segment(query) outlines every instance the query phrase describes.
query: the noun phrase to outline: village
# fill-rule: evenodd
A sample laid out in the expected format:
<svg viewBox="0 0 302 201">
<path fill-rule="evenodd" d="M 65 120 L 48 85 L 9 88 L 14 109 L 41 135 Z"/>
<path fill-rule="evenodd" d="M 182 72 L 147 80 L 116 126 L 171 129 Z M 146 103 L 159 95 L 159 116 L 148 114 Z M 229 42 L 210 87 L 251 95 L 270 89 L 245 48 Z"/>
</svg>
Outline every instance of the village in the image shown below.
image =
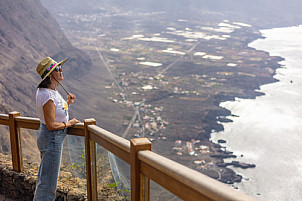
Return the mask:
<svg viewBox="0 0 302 201">
<path fill-rule="evenodd" d="M 233 156 L 219 146 L 209 143 L 210 131 L 222 129 L 218 120 L 228 120 L 223 116 L 228 113 L 216 104 L 233 96 L 244 97 L 255 97 L 254 87 L 267 81 L 275 71 L 276 66 L 271 66 L 273 62 L 268 54 L 245 46 L 248 42 L 260 37 L 259 31 L 248 24 L 226 20 L 212 24 L 184 19 L 169 20 L 165 25 L 152 23 L 155 18 L 161 19 L 159 13 L 138 14 L 141 18 L 150 23 L 146 29 L 133 17 L 133 13 L 123 13 L 124 21 L 107 21 L 106 12 L 92 15 L 70 15 L 60 14 L 61 20 L 65 23 L 64 30 L 74 45 L 88 52 L 91 57 L 96 63 L 100 63 L 109 73 L 107 85 L 100 89 L 106 91 L 107 99 L 120 107 L 124 107 L 133 111 L 133 116 L 123 116 L 123 131 L 121 136 L 128 139 L 142 137 L 148 138 L 161 153 L 166 153 L 172 160 L 185 160 L 188 166 L 198 170 L 214 169 L 216 170 L 227 166 L 221 165 L 224 158 Z M 129 29 L 124 27 L 137 27 L 137 29 Z M 118 11 L 111 11 L 118 15 Z M 123 22 L 123 26 L 117 25 Z M 76 25 L 76 29 L 72 28 Z"/>
</svg>

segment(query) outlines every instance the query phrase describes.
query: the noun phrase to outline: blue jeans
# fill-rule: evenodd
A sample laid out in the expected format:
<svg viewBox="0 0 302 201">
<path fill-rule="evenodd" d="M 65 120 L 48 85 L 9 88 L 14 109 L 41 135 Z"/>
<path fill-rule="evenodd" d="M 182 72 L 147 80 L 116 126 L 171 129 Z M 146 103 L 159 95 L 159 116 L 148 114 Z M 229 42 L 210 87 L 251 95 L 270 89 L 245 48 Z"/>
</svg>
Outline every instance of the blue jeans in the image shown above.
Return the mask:
<svg viewBox="0 0 302 201">
<path fill-rule="evenodd" d="M 37 144 L 40 151 L 41 157 L 41 161 L 37 178 L 34 201 L 54 201 L 56 197 L 56 193 L 58 177 L 59 173 L 62 154 L 63 145 L 67 130 L 68 129 L 64 129 L 51 131 L 47 129 L 46 125 L 41 123 L 38 131 L 37 138 Z"/>
</svg>

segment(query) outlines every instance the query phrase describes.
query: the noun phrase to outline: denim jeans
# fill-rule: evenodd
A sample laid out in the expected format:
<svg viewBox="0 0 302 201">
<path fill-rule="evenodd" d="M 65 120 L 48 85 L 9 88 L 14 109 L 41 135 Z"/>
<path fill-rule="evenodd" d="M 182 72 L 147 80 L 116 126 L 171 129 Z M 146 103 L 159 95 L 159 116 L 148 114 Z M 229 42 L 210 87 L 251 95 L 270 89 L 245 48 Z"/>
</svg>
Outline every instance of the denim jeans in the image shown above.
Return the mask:
<svg viewBox="0 0 302 201">
<path fill-rule="evenodd" d="M 64 129 L 51 131 L 47 129 L 46 125 L 41 123 L 38 131 L 37 138 L 37 144 L 40 151 L 41 157 L 41 161 L 37 178 L 34 201 L 54 201 L 56 197 L 56 193 L 58 177 L 59 173 L 62 154 L 63 145 L 67 130 L 66 128 Z"/>
</svg>

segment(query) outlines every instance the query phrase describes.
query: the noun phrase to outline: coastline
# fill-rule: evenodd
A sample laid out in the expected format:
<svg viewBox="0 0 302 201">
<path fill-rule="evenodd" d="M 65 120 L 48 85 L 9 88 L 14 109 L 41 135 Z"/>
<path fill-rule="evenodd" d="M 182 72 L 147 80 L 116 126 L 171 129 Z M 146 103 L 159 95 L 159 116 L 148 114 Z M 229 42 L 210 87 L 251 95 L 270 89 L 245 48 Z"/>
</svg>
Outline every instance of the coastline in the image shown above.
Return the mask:
<svg viewBox="0 0 302 201">
<path fill-rule="evenodd" d="M 126 121 L 132 119 L 133 112 L 131 107 L 127 106 L 119 87 L 125 88 L 128 103 L 140 101 L 144 106 L 141 115 L 150 119 L 142 121 L 141 125 L 130 130 L 127 139 L 135 137 L 146 137 L 152 140 L 152 149 L 171 159 L 226 183 L 240 182 L 242 178 L 226 165 L 238 165 L 247 168 L 246 164 L 233 163 L 227 164 L 222 162 L 224 158 L 235 157 L 230 151 L 221 150 L 222 146 L 210 141 L 211 133 L 224 130 L 222 123 L 231 121 L 227 116 L 232 114 L 230 110 L 225 109 L 219 106 L 221 102 L 235 100 L 235 97 L 254 99 L 264 94 L 258 91 L 260 86 L 277 81 L 274 76 L 276 69 L 280 67 L 279 62 L 282 58 L 269 56 L 268 52 L 258 51 L 247 46 L 250 42 L 263 37 L 257 28 L 247 25 L 241 27 L 231 32 L 227 40 L 195 40 L 196 42 L 185 42 L 184 39 L 174 34 L 167 35 L 166 26 L 159 27 L 153 24 L 143 35 L 154 34 L 151 30 L 160 30 L 158 34 L 162 35 L 170 40 L 183 42 L 170 45 L 156 42 L 142 42 L 138 40 L 120 40 L 114 44 L 110 38 L 123 39 L 123 37 L 133 35 L 132 31 L 127 31 L 123 34 L 114 34 L 110 36 L 103 35 L 95 40 L 86 50 L 98 68 L 90 76 L 107 72 L 106 65 L 110 67 L 115 74 L 119 75 L 116 79 L 122 86 L 117 86 L 107 77 L 105 89 L 92 86 L 96 90 L 102 91 L 102 97 L 108 97 L 108 100 L 95 100 L 98 105 L 107 105 L 105 112 L 111 108 L 122 108 L 118 114 L 119 119 L 115 118 L 116 125 L 125 125 Z M 150 124 L 153 118 L 157 121 L 158 117 L 168 122 L 166 129 L 141 135 L 140 129 Z M 173 68 L 169 68 L 163 77 L 157 77 L 160 67 L 141 66 L 138 59 L 146 59 L 169 66 L 173 63 Z M 201 149 L 196 152 L 201 155 L 195 156 L 189 154 L 185 144 L 200 141 L 199 146 L 208 146 L 210 153 L 200 154 Z M 198 33 L 204 24 L 198 21 L 188 21 L 184 24 L 177 21 L 177 29 L 187 31 L 188 26 Z M 122 126 L 118 127 L 112 124 L 108 124 L 108 118 L 96 113 L 97 122 L 105 122 L 102 127 L 116 133 L 126 129 Z M 89 41 L 95 33 L 87 36 L 87 40 L 81 36 L 79 42 L 76 34 L 66 24 L 65 29 L 77 42 L 79 48 L 88 47 L 85 41 Z M 188 53 L 184 56 L 163 54 L 163 51 L 168 47 L 182 51 L 195 47 L 194 51 Z M 194 55 L 194 52 L 205 52 L 211 55 L 223 56 L 222 60 L 209 59 Z M 173 149 L 177 140 L 182 140 L 182 153 L 177 152 Z M 222 24 L 232 26 L 233 22 L 225 19 Z M 107 63 L 100 60 L 100 55 L 111 62 Z M 116 26 L 113 33 L 121 33 L 125 31 L 121 27 L 121 32 L 117 32 Z M 82 28 L 87 29 L 92 28 L 86 23 Z M 151 85 L 151 90 L 141 88 Z M 113 52 L 111 47 L 118 47 Z M 156 114 L 149 114 L 152 109 Z M 201 165 L 194 163 L 202 161 Z M 130 44 L 133 49 L 128 49 Z M 157 122 L 159 127 L 162 122 Z M 157 113 L 157 109 L 163 110 Z M 219 23 L 212 25 L 216 27 Z M 227 65 L 236 63 L 236 65 Z"/>
<path fill-rule="evenodd" d="M 280 81 L 276 77 L 276 71 L 283 66 L 279 63 L 284 61 L 284 58 L 277 56 L 269 56 L 275 63 L 274 68 L 274 72 L 271 77 L 267 79 L 264 83 L 260 84 L 255 87 L 253 92 L 239 97 L 233 94 L 224 93 L 218 94 L 215 98 L 215 104 L 222 110 L 218 114 L 214 115 L 216 121 L 209 124 L 211 130 L 208 134 L 208 139 L 212 144 L 214 150 L 216 150 L 216 154 L 210 155 L 218 160 L 215 163 L 217 166 L 223 168 L 226 174 L 222 174 L 219 180 L 224 183 L 229 184 L 240 183 L 244 178 L 245 182 L 247 180 L 242 173 L 238 172 L 238 168 L 243 169 L 251 168 L 255 168 L 257 164 L 253 164 L 246 160 L 242 161 L 244 155 L 242 154 L 235 153 L 229 150 L 227 143 L 227 141 L 217 136 L 213 142 L 212 137 L 214 133 L 224 133 L 224 125 L 233 122 L 233 119 L 239 117 L 235 114 L 232 113 L 232 110 L 227 108 L 222 105 L 222 103 L 229 102 L 234 102 L 238 99 L 242 99 L 255 100 L 261 96 L 265 96 L 266 94 L 260 90 L 262 86 L 278 82 Z M 246 44 L 249 48 L 255 48 L 248 46 L 252 43 L 258 40 L 265 39 L 265 36 L 261 36 Z M 234 188 L 239 188 L 235 185 L 233 185 Z M 262 50 L 256 50 L 259 51 L 264 51 Z M 208 176 L 213 176 L 208 174 Z M 210 118 L 213 120 L 213 117 Z M 265 52 L 269 54 L 269 52 Z"/>
<path fill-rule="evenodd" d="M 198 171 L 222 182 L 228 184 L 232 184 L 241 182 L 244 178 L 230 167 L 236 167 L 244 169 L 250 168 L 254 168 L 256 164 L 251 164 L 247 161 L 242 162 L 242 155 L 237 155 L 230 151 L 226 148 L 225 143 L 220 143 L 212 142 L 211 137 L 213 131 L 217 132 L 221 132 L 224 130 L 223 123 L 233 121 L 227 117 L 232 116 L 232 111 L 220 106 L 220 103 L 228 101 L 234 101 L 239 94 L 221 92 L 215 95 L 215 97 L 211 100 L 218 109 L 205 111 L 200 119 L 203 124 L 202 130 L 204 130 L 204 132 L 198 134 L 201 140 L 201 144 L 205 144 L 209 146 L 212 151 L 209 157 L 214 163 L 216 167 L 209 169 L 198 169 Z M 246 99 L 254 99 L 265 94 L 259 91 L 258 91 L 262 85 L 273 83 L 279 81 L 274 78 L 276 69 L 280 68 L 282 66 L 278 63 L 284 59 L 280 57 L 270 56 L 271 61 L 273 65 L 274 73 L 269 77 L 267 79 L 261 80 L 261 84 L 252 86 L 247 86 L 246 90 L 246 94 L 240 94 L 239 98 Z M 192 165 L 193 159 L 191 159 L 191 162 L 186 162 L 178 157 L 171 157 L 171 155 L 166 155 L 174 160 L 175 160 L 188 166 L 193 169 L 197 169 Z M 188 137 L 183 137 L 182 140 L 188 141 L 191 139 Z M 226 158 L 228 161 L 224 162 Z"/>
<path fill-rule="evenodd" d="M 245 99 L 237 98 L 234 102 L 228 101 L 220 104 L 223 108 L 228 108 L 236 117 L 229 117 L 233 122 L 229 124 L 224 122 L 225 131 L 213 134 L 212 140 L 223 139 L 227 142 L 225 146 L 238 155 L 243 155 L 242 161 L 256 163 L 256 169 L 246 170 L 231 168 L 243 176 L 243 182 L 236 184 L 236 188 L 247 193 L 265 200 L 296 200 L 300 198 L 299 187 L 301 182 L 299 166 L 300 156 L 299 152 L 301 143 L 300 134 L 301 128 L 301 114 L 300 116 L 301 107 L 299 103 L 301 91 L 301 71 L 299 67 L 301 62 L 300 56 L 302 43 L 297 34 L 301 34 L 302 30 L 300 26 L 277 28 L 263 31 L 264 35 L 267 35 L 266 39 L 255 42 L 252 46 L 275 55 L 280 56 L 286 59 L 281 62 L 282 68 L 278 68 L 274 78 L 279 80 L 278 82 L 260 86 L 260 91 L 266 94 L 264 96 L 256 97 L 256 99 Z"/>
</svg>

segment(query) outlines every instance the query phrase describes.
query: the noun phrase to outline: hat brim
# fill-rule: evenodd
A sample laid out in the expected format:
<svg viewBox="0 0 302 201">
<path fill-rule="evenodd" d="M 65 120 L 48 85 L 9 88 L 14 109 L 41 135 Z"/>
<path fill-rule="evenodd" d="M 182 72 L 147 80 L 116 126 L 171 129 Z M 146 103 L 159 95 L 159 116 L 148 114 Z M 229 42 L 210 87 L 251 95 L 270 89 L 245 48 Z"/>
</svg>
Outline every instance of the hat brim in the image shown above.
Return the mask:
<svg viewBox="0 0 302 201">
<path fill-rule="evenodd" d="M 58 63 L 58 65 L 64 66 L 62 65 L 69 59 L 67 58 Z"/>
<path fill-rule="evenodd" d="M 64 66 L 62 65 L 69 59 L 67 58 L 63 60 L 55 65 L 45 76 L 41 81 L 40 83 L 45 79 L 54 71 L 56 67 L 60 65 L 60 66 Z"/>
</svg>

